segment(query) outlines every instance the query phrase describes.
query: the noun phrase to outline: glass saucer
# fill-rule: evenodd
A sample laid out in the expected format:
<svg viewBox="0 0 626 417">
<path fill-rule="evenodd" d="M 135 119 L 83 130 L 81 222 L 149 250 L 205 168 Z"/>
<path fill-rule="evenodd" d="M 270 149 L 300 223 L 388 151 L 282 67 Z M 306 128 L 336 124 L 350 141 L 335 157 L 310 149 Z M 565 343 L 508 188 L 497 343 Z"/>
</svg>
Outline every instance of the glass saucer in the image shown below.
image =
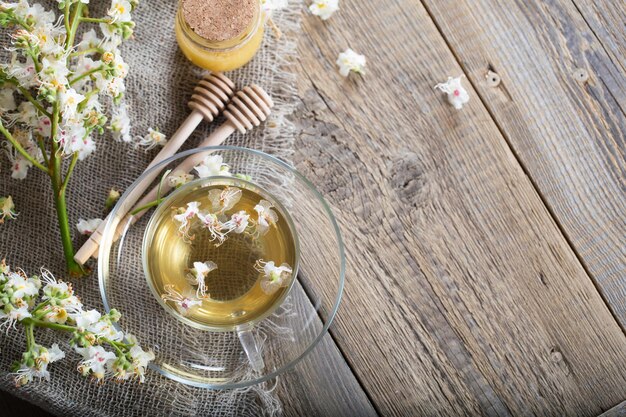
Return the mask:
<svg viewBox="0 0 626 417">
<path fill-rule="evenodd" d="M 228 389 L 245 387 L 269 380 L 293 367 L 315 347 L 326 333 L 338 309 L 344 285 L 345 262 L 343 245 L 337 223 L 328 205 L 312 184 L 291 166 L 263 152 L 242 148 L 222 146 L 197 149 L 178 154 L 149 169 L 124 194 L 110 215 L 103 235 L 99 252 L 98 269 L 100 290 L 106 311 L 116 307 L 122 314 L 121 327 L 136 336 L 143 346 L 153 350 L 156 357 L 150 368 L 172 379 L 188 385 L 212 389 Z M 229 168 L 233 181 L 250 182 L 269 193 L 288 214 L 299 243 L 299 253 L 297 274 L 280 306 L 268 316 L 255 323 L 251 333 L 265 364 L 261 371 L 253 370 L 236 331 L 213 331 L 186 324 L 155 297 L 145 276 L 142 250 L 144 235 L 155 209 L 142 213 L 141 217 L 124 215 L 135 206 L 129 197 L 140 184 L 145 184 L 147 178 L 157 178 L 150 188 L 157 185 L 168 172 L 176 172 L 179 165 L 188 166 L 190 162 L 198 162 L 208 155 L 220 155 Z"/>
</svg>

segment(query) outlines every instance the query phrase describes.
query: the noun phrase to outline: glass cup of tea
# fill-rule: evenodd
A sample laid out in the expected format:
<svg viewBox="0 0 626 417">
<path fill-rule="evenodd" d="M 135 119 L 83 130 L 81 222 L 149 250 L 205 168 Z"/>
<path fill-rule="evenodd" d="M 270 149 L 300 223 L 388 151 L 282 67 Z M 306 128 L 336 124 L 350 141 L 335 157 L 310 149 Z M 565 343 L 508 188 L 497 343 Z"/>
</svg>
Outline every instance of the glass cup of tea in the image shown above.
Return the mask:
<svg viewBox="0 0 626 417">
<path fill-rule="evenodd" d="M 337 311 L 343 289 L 345 261 L 340 233 L 330 208 L 311 184 L 291 166 L 262 152 L 237 147 L 210 147 L 181 153 L 153 167 L 134 183 L 117 204 L 108 221 L 99 252 L 99 281 L 105 308 L 117 308 L 125 313 L 122 326 L 152 347 L 157 357 L 151 368 L 177 381 L 206 388 L 238 388 L 267 380 L 290 368 L 307 354 L 324 336 Z M 156 173 L 160 174 L 154 185 L 159 190 L 156 200 L 139 206 L 127 197 Z"/>
</svg>

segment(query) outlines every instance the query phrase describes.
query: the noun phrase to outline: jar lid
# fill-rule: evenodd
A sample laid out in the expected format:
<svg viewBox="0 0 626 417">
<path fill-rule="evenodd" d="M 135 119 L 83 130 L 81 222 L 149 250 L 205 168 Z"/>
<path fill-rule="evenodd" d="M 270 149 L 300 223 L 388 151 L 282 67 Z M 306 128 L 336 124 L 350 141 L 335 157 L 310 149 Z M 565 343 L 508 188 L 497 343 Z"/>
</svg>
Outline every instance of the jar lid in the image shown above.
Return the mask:
<svg viewBox="0 0 626 417">
<path fill-rule="evenodd" d="M 233 39 L 241 35 L 253 22 L 258 11 L 258 0 L 182 0 L 181 5 L 182 15 L 185 21 L 196 34 L 204 39 L 214 42 L 220 42 Z"/>
</svg>

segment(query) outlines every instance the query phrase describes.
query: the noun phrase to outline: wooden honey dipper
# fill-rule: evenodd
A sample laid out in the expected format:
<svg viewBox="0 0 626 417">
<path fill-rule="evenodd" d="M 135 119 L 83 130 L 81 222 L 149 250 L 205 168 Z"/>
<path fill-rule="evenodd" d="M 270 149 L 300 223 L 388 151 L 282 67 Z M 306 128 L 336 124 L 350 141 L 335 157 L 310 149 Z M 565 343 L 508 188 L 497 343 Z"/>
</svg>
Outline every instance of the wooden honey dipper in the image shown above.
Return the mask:
<svg viewBox="0 0 626 417">
<path fill-rule="evenodd" d="M 228 119 L 206 138 L 198 147 L 218 146 L 236 131 L 246 133 L 266 120 L 274 104 L 270 96 L 260 87 L 255 84 L 237 92 L 224 111 L 224 116 Z M 194 167 L 200 164 L 211 151 L 194 154 L 188 157 L 175 168 L 171 172 L 190 173 Z M 128 214 L 119 222 L 113 242 L 117 240 L 126 228 L 137 221 L 147 210 L 133 214 Z M 159 196 L 159 186 L 155 186 L 152 190 L 145 195 L 128 213 L 132 213 L 152 202 L 156 201 Z M 160 189 L 161 196 L 165 194 L 171 190 L 172 186 L 164 181 Z M 89 256 L 97 257 L 98 246 L 94 246 Z"/>
<path fill-rule="evenodd" d="M 181 125 L 146 169 L 150 168 L 175 154 L 195 130 L 203 119 L 210 123 L 222 112 L 233 95 L 235 85 L 229 78 L 219 72 L 205 75 L 194 89 L 194 93 L 188 105 L 192 112 Z M 82 266 L 98 248 L 108 219 L 108 216 L 88 239 L 75 255 L 74 259 Z M 127 197 L 130 204 L 139 199 L 145 190 L 159 174 L 155 172 L 146 177 L 142 183 L 134 189 L 132 194 Z"/>
</svg>

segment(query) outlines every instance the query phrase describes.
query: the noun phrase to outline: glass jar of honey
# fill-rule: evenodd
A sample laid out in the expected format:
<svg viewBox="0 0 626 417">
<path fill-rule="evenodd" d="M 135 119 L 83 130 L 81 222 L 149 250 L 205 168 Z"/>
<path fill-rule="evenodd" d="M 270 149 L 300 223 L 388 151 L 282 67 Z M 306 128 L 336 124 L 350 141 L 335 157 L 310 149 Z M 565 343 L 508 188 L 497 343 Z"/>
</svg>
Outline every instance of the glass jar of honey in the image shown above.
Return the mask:
<svg viewBox="0 0 626 417">
<path fill-rule="evenodd" d="M 262 42 L 264 31 L 264 20 L 260 0 L 179 0 L 179 4 L 175 24 L 176 38 L 181 49 L 187 58 L 200 67 L 216 72 L 223 72 L 232 70 L 242 67 L 252 59 L 258 50 Z"/>
</svg>

